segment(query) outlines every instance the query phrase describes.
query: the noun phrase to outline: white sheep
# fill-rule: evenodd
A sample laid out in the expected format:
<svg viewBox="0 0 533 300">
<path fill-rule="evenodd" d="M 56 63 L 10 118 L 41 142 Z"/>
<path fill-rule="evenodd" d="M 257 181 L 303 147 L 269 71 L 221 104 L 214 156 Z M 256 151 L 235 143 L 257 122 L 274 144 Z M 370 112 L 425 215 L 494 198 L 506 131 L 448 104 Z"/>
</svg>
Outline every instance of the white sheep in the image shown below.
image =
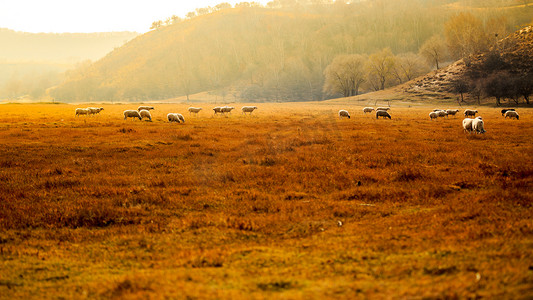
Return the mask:
<svg viewBox="0 0 533 300">
<path fill-rule="evenodd" d="M 377 109 L 376 112 L 376 118 L 377 120 L 380 116 L 384 118 L 388 118 L 391 119 L 391 115 L 385 110 L 381 110 Z"/>
<path fill-rule="evenodd" d="M 448 115 L 448 113 L 447 112 L 443 110 L 440 110 L 436 112 L 438 115 L 438 117 L 447 117 Z"/>
<path fill-rule="evenodd" d="M 376 111 L 380 110 L 385 111 L 387 111 L 391 109 L 388 107 L 379 107 L 375 109 L 377 110 Z"/>
<path fill-rule="evenodd" d="M 473 119 L 467 118 L 465 118 L 462 122 L 464 130 L 464 131 L 469 133 L 472 132 L 472 123 Z"/>
<path fill-rule="evenodd" d="M 197 115 L 198 115 L 198 113 L 203 109 L 199 107 L 190 107 L 188 108 L 189 114 L 194 113 Z"/>
<path fill-rule="evenodd" d="M 172 113 L 168 113 L 170 114 L 167 114 L 167 118 L 170 123 L 175 122 L 180 123 L 179 119 L 176 114 Z"/>
<path fill-rule="evenodd" d="M 139 120 L 142 120 L 142 118 L 139 112 L 140 111 L 134 110 L 126 110 L 123 112 L 124 116 L 124 120 L 125 120 L 130 117 L 134 119 L 135 118 L 139 118 Z"/>
<path fill-rule="evenodd" d="M 464 116 L 467 117 L 471 116 L 475 117 L 476 113 L 478 113 L 478 111 L 476 110 L 466 109 L 464 112 Z"/>
<path fill-rule="evenodd" d="M 370 113 L 375 110 L 374 109 L 373 107 L 365 107 L 364 109 L 363 107 L 363 111 L 366 115 L 366 113 Z"/>
<path fill-rule="evenodd" d="M 75 113 L 76 116 L 83 115 L 88 115 L 90 114 L 90 110 L 87 108 L 76 108 Z"/>
<path fill-rule="evenodd" d="M 137 110 L 139 111 L 144 110 L 153 110 L 156 108 L 149 106 L 139 106 Z"/>
<path fill-rule="evenodd" d="M 348 111 L 346 110 L 339 110 L 338 114 L 341 119 L 344 117 L 346 117 L 350 119 L 350 115 Z"/>
<path fill-rule="evenodd" d="M 505 118 L 509 117 L 509 118 L 513 119 L 511 118 L 517 118 L 515 119 L 519 120 L 519 114 L 515 111 L 513 111 L 509 110 L 505 112 Z"/>
<path fill-rule="evenodd" d="M 219 113 L 223 114 L 222 109 L 222 107 L 215 107 L 213 108 L 214 114 L 215 115 L 217 115 Z"/>
<path fill-rule="evenodd" d="M 429 113 L 429 116 L 431 120 L 435 119 L 435 121 L 438 117 L 438 113 L 434 111 L 433 111 Z"/>
<path fill-rule="evenodd" d="M 450 109 L 446 110 L 446 111 L 448 115 L 452 115 L 454 116 L 460 111 L 457 109 Z"/>
<path fill-rule="evenodd" d="M 243 106 L 241 109 L 243 114 L 249 113 L 251 115 L 252 112 L 256 109 L 258 108 L 255 106 Z"/>
<path fill-rule="evenodd" d="M 484 123 L 481 117 L 477 117 L 472 120 L 472 131 L 473 131 L 478 134 L 482 134 L 486 132 L 486 131 L 484 128 Z"/>
<path fill-rule="evenodd" d="M 502 108 L 501 113 L 503 117 L 507 111 L 515 111 L 515 109 L 503 109 Z"/>
<path fill-rule="evenodd" d="M 87 108 L 89 111 L 90 116 L 92 114 L 97 114 L 101 111 L 105 109 L 101 107 L 99 108 L 89 107 Z"/>
<path fill-rule="evenodd" d="M 143 109 L 139 111 L 139 113 L 142 119 L 143 118 L 148 118 L 151 123 L 152 119 L 151 114 L 149 110 L 148 110 Z"/>
<path fill-rule="evenodd" d="M 180 122 L 179 118 L 176 113 L 168 113 L 167 116 L 167 120 L 172 123 L 173 122 L 175 122 L 180 123 Z"/>
<path fill-rule="evenodd" d="M 440 109 L 433 109 L 433 112 L 444 111 L 446 110 Z"/>
<path fill-rule="evenodd" d="M 221 112 L 224 113 L 230 113 L 231 115 L 231 111 L 235 108 L 230 106 L 229 106 L 225 106 L 221 108 Z"/>
</svg>

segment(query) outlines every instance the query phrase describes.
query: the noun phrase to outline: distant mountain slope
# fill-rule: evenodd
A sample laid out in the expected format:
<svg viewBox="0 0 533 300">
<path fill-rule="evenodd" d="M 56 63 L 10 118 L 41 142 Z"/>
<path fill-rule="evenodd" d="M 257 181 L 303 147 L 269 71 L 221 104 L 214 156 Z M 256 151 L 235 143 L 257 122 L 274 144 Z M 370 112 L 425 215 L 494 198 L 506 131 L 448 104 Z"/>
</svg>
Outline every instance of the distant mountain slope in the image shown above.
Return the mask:
<svg viewBox="0 0 533 300">
<path fill-rule="evenodd" d="M 30 33 L 14 31 L 9 29 L 0 28 L 0 62 L 27 62 L 31 61 L 36 62 L 59 63 L 75 63 L 84 60 L 96 60 L 101 58 L 114 49 L 120 47 L 126 42 L 138 35 L 138 33 L 132 32 L 88 33 L 64 33 L 60 34 L 48 33 Z"/>
<path fill-rule="evenodd" d="M 422 44 L 432 36 L 442 32 L 445 22 L 459 11 L 447 6 L 452 0 L 398 0 L 393 1 L 365 1 L 342 4 L 340 0 L 330 5 L 302 6 L 292 9 L 277 9 L 254 7 L 231 8 L 200 16 L 154 30 L 137 37 L 95 63 L 68 73 L 65 81 L 50 91 L 51 95 L 60 101 L 70 102 L 83 101 L 155 101 L 207 92 L 221 97 L 238 98 L 244 101 L 280 101 L 321 100 L 325 98 L 323 91 L 325 69 L 338 54 L 371 54 L 389 47 L 393 54 L 416 53 Z M 529 21 L 530 17 L 518 13 L 532 8 L 505 9 L 502 13 L 516 18 L 508 18 L 510 27 Z M 482 12 L 484 16 L 501 11 L 498 6 Z"/>
</svg>

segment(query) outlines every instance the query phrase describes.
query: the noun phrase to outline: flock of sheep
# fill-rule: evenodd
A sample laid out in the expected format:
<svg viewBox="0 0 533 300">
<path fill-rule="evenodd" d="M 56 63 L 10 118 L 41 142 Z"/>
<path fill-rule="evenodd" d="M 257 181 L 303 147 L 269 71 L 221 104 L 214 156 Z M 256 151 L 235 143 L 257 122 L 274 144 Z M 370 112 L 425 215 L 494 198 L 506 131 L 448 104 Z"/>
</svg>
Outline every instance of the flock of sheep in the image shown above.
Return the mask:
<svg viewBox="0 0 533 300">
<path fill-rule="evenodd" d="M 431 120 L 436 119 L 439 117 L 447 117 L 450 115 L 456 116 L 455 115 L 460 111 L 457 109 L 446 109 L 448 110 L 440 109 L 434 109 L 433 111 L 429 113 L 429 116 Z M 466 110 L 465 112 L 465 117 L 466 115 Z"/>
<path fill-rule="evenodd" d="M 139 106 L 137 110 L 125 110 L 123 113 L 125 121 L 128 118 L 134 118 L 132 119 L 138 118 L 140 121 L 144 118 L 152 122 L 152 117 L 150 111 L 156 109 L 151 106 Z M 170 123 L 174 122 L 181 123 L 185 123 L 185 120 L 182 114 L 178 113 L 167 113 L 167 119 Z M 198 113 L 201 109 L 194 108 L 190 107 L 188 111 Z"/>
<path fill-rule="evenodd" d="M 213 108 L 214 114 L 215 115 L 219 114 L 224 115 L 227 113 L 229 113 L 229 115 L 234 108 L 235 107 L 227 106 L 223 106 L 221 107 L 217 107 Z M 254 106 L 243 106 L 241 109 L 243 114 L 249 113 L 251 116 L 251 113 L 258 107 Z M 189 112 L 191 112 L 191 108 L 189 108 Z M 202 109 L 200 108 L 199 108 L 200 110 Z"/>
<path fill-rule="evenodd" d="M 469 133 L 473 132 L 478 134 L 482 134 L 486 132 L 484 128 L 484 122 L 481 116 L 475 117 L 478 112 L 477 110 L 466 109 L 464 112 L 464 116 L 465 118 L 462 122 L 463 127 L 464 131 Z M 455 116 L 459 111 L 458 109 L 446 109 L 448 110 L 440 109 L 435 109 L 428 114 L 431 120 L 437 119 L 439 117 L 447 117 L 451 115 Z M 471 120 L 470 116 L 474 117 Z"/>
<path fill-rule="evenodd" d="M 484 128 L 484 122 L 481 116 L 475 117 L 478 112 L 477 110 L 466 109 L 464 112 L 464 116 L 465 118 L 462 122 L 463 128 L 465 132 L 469 133 L 473 132 L 477 134 L 482 134 L 486 132 Z M 432 112 L 430 112 L 430 119 L 447 116 L 452 112 L 451 114 L 454 115 L 460 110 L 444 110 L 436 109 Z M 519 116 L 515 109 L 501 109 L 502 116 L 513 118 L 519 119 Z M 469 117 L 473 117 L 472 119 Z"/>
<path fill-rule="evenodd" d="M 75 110 L 75 114 L 76 116 L 83 115 L 92 115 L 100 113 L 100 111 L 104 110 L 105 109 L 101 107 L 99 108 L 89 107 L 87 108 L 78 108 Z"/>
<path fill-rule="evenodd" d="M 146 119 L 152 121 L 150 110 L 154 110 L 154 107 L 150 106 L 140 106 L 135 110 L 126 110 L 123 112 L 124 120 L 131 118 L 133 119 L 138 118 L 139 120 Z M 94 108 L 90 107 L 88 108 L 76 108 L 75 113 L 76 116 L 83 115 L 87 115 L 98 114 L 104 108 Z M 225 114 L 230 114 L 234 107 L 229 106 L 213 107 L 214 115 L 221 114 L 219 115 L 228 116 Z M 185 121 L 183 115 L 179 113 L 168 113 L 167 118 L 168 122 L 173 123 L 171 122 L 184 123 Z M 243 106 L 241 109 L 243 114 L 248 113 L 250 116 L 253 111 L 258 108 L 255 106 Z M 188 107 L 189 114 L 198 114 L 202 109 L 201 107 Z"/>
<path fill-rule="evenodd" d="M 478 112 L 477 110 L 466 109 L 464 112 L 464 116 L 465 118 L 462 123 L 464 131 L 469 133 L 473 132 L 475 133 L 482 134 L 486 132 L 484 128 L 484 122 L 481 116 L 475 117 Z M 435 109 L 429 113 L 430 120 L 435 120 L 440 117 L 446 118 L 450 115 L 454 116 L 460 111 L 457 109 Z M 392 119 L 389 112 L 390 108 L 388 107 L 379 107 L 375 109 L 371 107 L 366 107 L 362 109 L 364 114 L 368 113 L 372 113 L 372 111 L 376 111 L 376 120 L 380 117 Z M 501 109 L 502 116 L 512 118 L 519 119 L 519 114 L 513 109 Z M 350 114 L 347 110 L 341 109 L 338 113 L 340 119 L 345 117 L 350 118 Z M 473 117 L 472 119 L 469 117 Z"/>
<path fill-rule="evenodd" d="M 487 132 L 484 128 L 484 122 L 481 116 L 475 117 L 478 112 L 477 110 L 465 109 L 464 114 L 465 119 L 462 121 L 464 131 L 469 133 L 472 132 L 481 134 Z M 130 118 L 142 120 L 143 118 L 152 121 L 152 117 L 150 111 L 155 108 L 151 106 L 140 106 L 135 110 L 126 110 L 123 112 L 124 120 Z M 379 119 L 379 117 L 392 119 L 389 107 L 379 107 L 375 109 L 372 107 L 366 107 L 362 109 L 364 114 L 376 112 L 376 119 Z M 444 118 L 450 115 L 454 116 L 460 111 L 457 109 L 435 109 L 429 113 L 430 120 L 435 120 L 440 117 Z M 99 108 L 89 107 L 87 108 L 76 108 L 75 113 L 76 116 L 83 115 L 92 115 L 100 113 L 104 108 Z M 230 106 L 220 106 L 213 108 L 214 116 L 219 114 L 227 117 L 226 114 L 230 114 L 234 107 Z M 168 113 L 167 118 L 168 122 L 184 123 L 186 121 L 181 113 Z M 519 119 L 519 114 L 513 109 L 502 109 L 501 112 L 505 118 L 511 118 Z M 242 114 L 250 114 L 258 108 L 254 106 L 242 106 Z M 350 113 L 346 110 L 342 109 L 338 111 L 339 118 L 350 118 Z M 197 114 L 203 109 L 200 107 L 188 107 L 189 114 Z"/>
<path fill-rule="evenodd" d="M 372 113 L 372 111 L 376 111 L 376 119 L 379 119 L 379 117 L 392 119 L 391 118 L 391 116 L 389 112 L 387 112 L 391 109 L 388 107 L 379 107 L 375 109 L 371 107 L 367 107 L 363 108 L 363 113 Z M 340 110 L 338 113 L 340 118 L 346 117 L 350 119 L 350 115 L 347 110 Z"/>
</svg>

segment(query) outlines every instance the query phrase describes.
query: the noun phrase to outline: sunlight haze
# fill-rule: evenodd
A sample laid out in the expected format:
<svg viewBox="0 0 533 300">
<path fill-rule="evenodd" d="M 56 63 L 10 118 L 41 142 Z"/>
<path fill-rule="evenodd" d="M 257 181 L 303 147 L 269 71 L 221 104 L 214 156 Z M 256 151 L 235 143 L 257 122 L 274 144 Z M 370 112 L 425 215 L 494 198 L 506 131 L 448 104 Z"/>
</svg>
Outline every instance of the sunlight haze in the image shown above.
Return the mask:
<svg viewBox="0 0 533 300">
<path fill-rule="evenodd" d="M 533 299 L 533 0 L 85 0 L 0 0 L 0 299 L 325 299 Z"/>
<path fill-rule="evenodd" d="M 153 1 L 137 0 L 131 1 L 121 0 L 103 1 L 105 0 L 83 1 L 55 0 L 46 1 L 34 0 L 2 0 L 0 4 L 0 28 L 7 28 L 18 31 L 38 33 L 43 32 L 54 32 L 58 33 L 69 32 L 98 32 L 121 31 L 135 31 L 141 33 L 148 32 L 152 22 L 165 19 L 174 15 L 183 18 L 187 13 L 199 8 L 216 5 L 225 1 L 233 5 L 242 1 L 205 0 L 193 1 L 158 0 Z M 255 1 L 264 4 L 268 1 Z"/>
</svg>

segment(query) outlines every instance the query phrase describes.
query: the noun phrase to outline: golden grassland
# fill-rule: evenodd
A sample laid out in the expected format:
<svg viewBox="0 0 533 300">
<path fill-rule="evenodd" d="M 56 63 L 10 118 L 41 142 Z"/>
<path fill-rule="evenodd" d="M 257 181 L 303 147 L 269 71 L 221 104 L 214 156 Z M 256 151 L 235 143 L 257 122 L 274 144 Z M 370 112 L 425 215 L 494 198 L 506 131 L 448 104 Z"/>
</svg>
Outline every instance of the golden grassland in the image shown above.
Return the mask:
<svg viewBox="0 0 533 300">
<path fill-rule="evenodd" d="M 155 104 L 153 122 L 122 120 L 122 111 L 138 105 L 103 105 L 104 111 L 93 117 L 74 117 L 75 106 L 64 104 L 0 105 L 0 299 L 71 299 L 256 298 L 311 299 L 334 298 L 533 298 L 533 163 L 533 121 L 531 109 L 520 109 L 521 121 L 504 119 L 496 108 L 477 107 L 485 121 L 486 135 L 467 135 L 461 129 L 462 116 L 430 122 L 428 113 L 433 107 L 392 107 L 392 120 L 376 120 L 374 115 L 364 115 L 357 104 L 293 103 L 289 104 L 260 104 L 253 116 L 241 116 L 238 104 L 231 117 L 212 117 L 211 105 L 200 105 L 205 109 L 196 117 L 187 115 L 185 104 Z M 186 124 L 170 124 L 164 120 L 168 112 L 183 112 Z M 336 112 L 341 108 L 350 110 L 353 118 L 340 120 Z"/>
</svg>

